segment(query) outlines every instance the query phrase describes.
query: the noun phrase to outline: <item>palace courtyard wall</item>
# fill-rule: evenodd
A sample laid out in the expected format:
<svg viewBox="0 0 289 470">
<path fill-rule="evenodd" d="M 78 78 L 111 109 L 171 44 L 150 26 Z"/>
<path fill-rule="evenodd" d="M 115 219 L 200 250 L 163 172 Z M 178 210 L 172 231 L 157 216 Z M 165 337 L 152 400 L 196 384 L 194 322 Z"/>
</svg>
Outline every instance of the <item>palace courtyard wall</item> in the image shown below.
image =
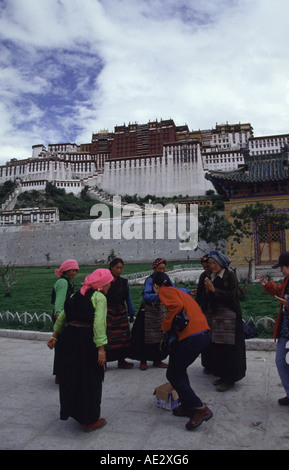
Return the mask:
<svg viewBox="0 0 289 470">
<path fill-rule="evenodd" d="M 180 249 L 180 242 L 178 237 L 172 239 L 168 237 L 167 224 L 165 220 L 164 233 L 164 239 L 145 239 L 144 233 L 144 221 L 142 225 L 142 238 L 128 240 L 122 236 L 118 239 L 113 239 L 113 219 L 108 221 L 110 228 L 110 237 L 106 239 L 95 239 L 91 235 L 92 220 L 69 221 L 43 224 L 18 225 L 8 226 L 0 226 L 1 243 L 0 248 L 0 264 L 5 265 L 9 264 L 17 266 L 56 266 L 66 259 L 71 258 L 76 259 L 80 265 L 93 265 L 99 263 L 106 263 L 112 249 L 116 256 L 122 257 L 126 263 L 152 262 L 156 257 L 162 257 L 172 261 L 187 261 L 195 259 L 199 260 L 203 253 L 200 249 L 196 251 L 192 249 Z M 127 222 L 123 219 L 122 226 Z M 204 243 L 202 248 L 206 249 Z"/>
</svg>

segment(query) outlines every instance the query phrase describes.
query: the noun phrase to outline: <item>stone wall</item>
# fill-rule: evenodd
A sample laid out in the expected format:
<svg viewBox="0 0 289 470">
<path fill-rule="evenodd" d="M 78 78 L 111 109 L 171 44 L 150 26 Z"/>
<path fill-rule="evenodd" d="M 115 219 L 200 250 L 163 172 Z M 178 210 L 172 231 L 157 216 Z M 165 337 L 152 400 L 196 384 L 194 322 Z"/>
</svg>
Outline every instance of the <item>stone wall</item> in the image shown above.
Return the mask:
<svg viewBox="0 0 289 470">
<path fill-rule="evenodd" d="M 54 223 L 7 226 L 0 227 L 1 244 L 0 249 L 0 263 L 5 265 L 9 263 L 18 266 L 43 266 L 47 265 L 56 266 L 66 259 L 73 258 L 83 265 L 107 262 L 108 256 L 113 249 L 116 256 L 122 257 L 126 263 L 150 262 L 159 256 L 164 257 L 168 260 L 185 261 L 195 259 L 200 259 L 203 253 L 201 250 L 180 250 L 179 239 L 168 239 L 165 227 L 165 240 L 154 238 L 150 240 L 132 238 L 128 240 L 123 238 L 117 239 L 110 238 L 97 240 L 92 237 L 90 232 L 93 220 L 60 222 Z M 47 254 L 49 254 L 49 262 L 47 262 Z M 108 222 L 112 225 L 113 221 Z"/>
</svg>

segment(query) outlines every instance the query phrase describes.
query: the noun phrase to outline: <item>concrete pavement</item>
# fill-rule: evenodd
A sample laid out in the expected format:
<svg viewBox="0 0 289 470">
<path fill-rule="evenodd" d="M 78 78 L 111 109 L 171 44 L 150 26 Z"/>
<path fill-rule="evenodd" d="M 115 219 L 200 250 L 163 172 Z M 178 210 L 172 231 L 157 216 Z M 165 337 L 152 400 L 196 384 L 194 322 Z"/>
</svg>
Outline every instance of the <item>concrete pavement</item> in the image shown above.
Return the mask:
<svg viewBox="0 0 289 470">
<path fill-rule="evenodd" d="M 289 407 L 281 407 L 276 400 L 285 395 L 275 365 L 274 345 L 272 341 L 251 340 L 247 342 L 247 376 L 231 390 L 225 393 L 217 392 L 212 384 L 213 377 L 204 375 L 199 359 L 188 369 L 191 383 L 196 392 L 213 411 L 214 417 L 192 432 L 186 431 L 185 426 L 188 418 L 174 417 L 171 412 L 158 408 L 153 393 L 156 387 L 166 382 L 165 370 L 149 367 L 148 371 L 140 371 L 136 362 L 133 370 L 119 370 L 116 362 L 110 363 L 104 380 L 102 404 L 102 416 L 106 418 L 107 424 L 103 429 L 86 434 L 75 420 L 60 421 L 58 387 L 54 382 L 52 374 L 53 352 L 48 349 L 45 340 L 51 335 L 25 332 L 13 332 L 0 329 L 0 391 L 1 395 L 0 408 L 0 450 L 77 450 L 124 451 L 137 450 L 150 451 L 233 450 L 268 450 L 289 449 Z"/>
</svg>

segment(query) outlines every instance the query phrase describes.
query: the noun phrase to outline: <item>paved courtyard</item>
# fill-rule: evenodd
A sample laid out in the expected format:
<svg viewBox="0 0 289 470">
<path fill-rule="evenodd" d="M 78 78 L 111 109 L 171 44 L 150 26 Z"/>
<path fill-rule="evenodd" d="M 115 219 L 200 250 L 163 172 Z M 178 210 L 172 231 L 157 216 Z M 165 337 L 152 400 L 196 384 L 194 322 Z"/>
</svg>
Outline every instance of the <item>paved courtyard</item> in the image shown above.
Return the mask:
<svg viewBox="0 0 289 470">
<path fill-rule="evenodd" d="M 153 393 L 156 387 L 166 382 L 165 370 L 149 367 L 148 371 L 140 371 L 136 362 L 133 370 L 119 370 L 116 362 L 110 363 L 106 374 L 103 388 L 102 415 L 107 421 L 107 425 L 100 430 L 86 434 L 75 420 L 60 421 L 58 387 L 54 382 L 52 374 L 53 352 L 48 349 L 45 340 L 0 337 L 0 390 L 1 394 L 0 411 L 0 448 L 9 450 L 128 450 L 184 451 L 197 450 L 253 450 L 289 449 L 289 408 L 279 406 L 277 400 L 285 394 L 275 367 L 275 351 L 247 350 L 247 375 L 235 388 L 225 393 L 217 392 L 212 384 L 213 377 L 205 375 L 199 360 L 189 368 L 189 376 L 192 384 L 198 394 L 213 411 L 214 417 L 191 433 L 184 428 L 188 418 L 174 417 L 170 411 L 158 408 Z"/>
</svg>

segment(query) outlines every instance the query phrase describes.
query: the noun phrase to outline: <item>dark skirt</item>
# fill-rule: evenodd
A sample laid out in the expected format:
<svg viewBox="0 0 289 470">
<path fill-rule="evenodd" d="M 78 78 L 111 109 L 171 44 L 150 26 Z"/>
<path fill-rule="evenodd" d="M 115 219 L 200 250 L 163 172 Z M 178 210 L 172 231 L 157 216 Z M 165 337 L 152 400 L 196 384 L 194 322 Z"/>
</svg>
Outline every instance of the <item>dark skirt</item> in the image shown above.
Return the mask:
<svg viewBox="0 0 289 470">
<path fill-rule="evenodd" d="M 58 377 L 60 376 L 61 356 L 62 350 L 62 346 L 63 338 L 61 334 L 58 334 L 58 338 L 54 348 L 54 352 L 53 371 L 53 375 L 57 376 Z M 56 318 L 53 311 L 52 318 L 53 322 L 53 326 L 54 325 L 56 321 Z"/>
<path fill-rule="evenodd" d="M 62 348 L 63 338 L 61 334 L 59 334 L 58 337 L 57 343 L 55 344 L 54 353 L 53 371 L 53 375 L 58 376 L 59 378 L 60 374 L 61 356 L 62 352 Z"/>
<path fill-rule="evenodd" d="M 163 310 L 158 306 L 155 307 L 149 306 L 143 302 L 140 307 L 132 330 L 131 339 L 131 345 L 129 353 L 129 357 L 132 359 L 139 360 L 143 362 L 148 361 L 160 362 L 168 356 L 160 352 L 160 344 L 163 334 L 161 330 L 161 326 L 164 314 Z"/>
<path fill-rule="evenodd" d="M 60 394 L 60 420 L 66 420 L 71 417 L 81 424 L 86 425 L 91 424 L 98 420 L 100 416 L 100 410 L 102 390 L 102 383 L 104 379 L 104 368 L 98 364 L 98 350 L 93 341 L 93 332 L 92 328 L 67 326 L 63 332 L 63 340 L 60 373 L 60 384 L 59 388 Z"/>
<path fill-rule="evenodd" d="M 205 368 L 215 375 L 224 379 L 229 383 L 233 383 L 242 379 L 246 373 L 246 352 L 242 318 L 237 313 L 236 317 L 235 344 L 227 344 L 215 343 L 211 341 L 207 349 L 202 353 L 201 358 L 203 367 Z"/>
<path fill-rule="evenodd" d="M 107 362 L 118 360 L 122 360 L 127 356 L 130 345 L 130 332 L 126 308 L 120 304 L 115 306 L 108 306 L 107 313 L 107 335 L 108 343 L 106 346 L 106 358 Z"/>
</svg>

